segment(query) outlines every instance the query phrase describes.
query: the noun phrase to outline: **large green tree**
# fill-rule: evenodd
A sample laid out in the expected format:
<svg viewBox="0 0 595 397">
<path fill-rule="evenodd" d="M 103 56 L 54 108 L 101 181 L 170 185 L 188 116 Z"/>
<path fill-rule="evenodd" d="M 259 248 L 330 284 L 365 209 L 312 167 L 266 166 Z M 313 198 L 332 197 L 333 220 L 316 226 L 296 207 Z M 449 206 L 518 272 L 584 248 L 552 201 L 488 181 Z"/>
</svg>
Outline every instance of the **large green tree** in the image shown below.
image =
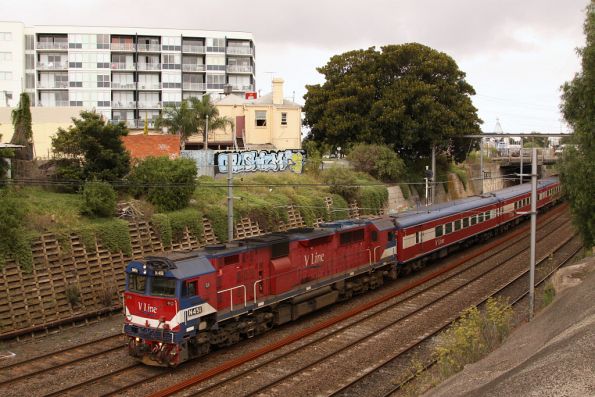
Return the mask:
<svg viewBox="0 0 595 397">
<path fill-rule="evenodd" d="M 417 43 L 384 46 L 379 50 L 372 48 L 347 52 L 332 57 L 326 65 L 317 69 L 325 78 L 325 84 L 308 85 L 305 97 L 305 124 L 311 128 L 309 138 L 315 141 L 345 147 L 357 143 L 386 144 L 399 153 L 400 157 L 406 160 L 412 160 L 430 155 L 433 144 L 441 151 L 450 151 L 458 161 L 463 160 L 470 147 L 469 139 L 460 138 L 463 134 L 480 134 L 480 120 L 470 98 L 475 92 L 454 60 L 446 54 Z"/>
<path fill-rule="evenodd" d="M 123 144 L 121 137 L 126 136 L 128 131 L 124 123 L 112 124 L 107 124 L 100 114 L 94 112 L 82 111 L 79 118 L 73 118 L 74 125 L 65 130 L 60 128 L 57 133 L 52 139 L 52 146 L 54 154 L 58 157 L 58 177 L 65 179 L 115 181 L 127 175 L 130 169 L 130 157 Z"/>
<path fill-rule="evenodd" d="M 14 132 L 10 143 L 24 146 L 24 148 L 15 151 L 15 157 L 19 159 L 28 160 L 32 160 L 33 156 L 33 142 L 32 121 L 32 117 L 30 109 L 30 99 L 28 93 L 21 93 L 19 103 L 16 109 L 12 111 L 11 115 L 14 128 Z"/>
<path fill-rule="evenodd" d="M 183 149 L 185 144 L 191 135 L 198 134 L 202 135 L 205 143 L 206 141 L 206 119 L 208 115 L 208 130 L 225 129 L 229 126 L 233 129 L 233 120 L 228 117 L 220 116 L 218 110 L 211 100 L 210 95 L 206 94 L 200 98 L 192 97 L 184 101 L 178 106 L 165 107 L 162 114 L 157 120 L 156 125 L 158 127 L 164 126 L 169 128 L 169 132 L 180 136 Z"/>
<path fill-rule="evenodd" d="M 576 224 L 581 233 L 584 242 L 587 247 L 593 246 L 595 242 L 595 117 L 595 1 L 591 1 L 587 11 L 587 16 L 584 26 L 586 38 L 586 46 L 578 51 L 581 58 L 581 71 L 575 75 L 573 79 L 562 86 L 562 103 L 561 108 L 565 119 L 573 129 L 572 145 L 566 146 L 560 166 L 561 176 L 569 200 Z"/>
</svg>

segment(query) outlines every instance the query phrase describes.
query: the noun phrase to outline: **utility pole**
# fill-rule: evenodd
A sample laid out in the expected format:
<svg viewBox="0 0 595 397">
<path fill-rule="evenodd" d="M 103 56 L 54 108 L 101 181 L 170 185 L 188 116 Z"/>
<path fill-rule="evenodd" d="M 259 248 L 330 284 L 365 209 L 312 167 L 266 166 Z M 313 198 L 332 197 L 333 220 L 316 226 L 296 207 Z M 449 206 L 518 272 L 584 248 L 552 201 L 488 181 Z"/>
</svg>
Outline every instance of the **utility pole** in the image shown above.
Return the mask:
<svg viewBox="0 0 595 397">
<path fill-rule="evenodd" d="M 535 273 L 536 251 L 536 239 L 537 195 L 537 148 L 532 148 L 531 187 L 531 232 L 530 255 L 530 263 L 529 308 L 529 321 L 531 321 L 533 317 L 534 305 L 534 285 Z"/>
<path fill-rule="evenodd" d="M 523 153 L 524 155 L 523 146 L 523 139 L 521 136 L 520 151 L 520 171 L 519 175 L 520 179 L 520 184 L 523 184 Z"/>
<path fill-rule="evenodd" d="M 228 240 L 230 243 L 233 239 L 234 235 L 233 206 L 233 151 L 228 152 L 227 164 L 228 170 L 227 168 L 228 195 L 227 199 L 228 203 Z"/>
<path fill-rule="evenodd" d="M 484 183 L 483 156 L 483 138 L 481 138 L 480 145 L 480 167 L 481 179 L 481 183 L 480 194 L 483 194 L 484 192 Z"/>
<path fill-rule="evenodd" d="M 428 198 L 428 187 L 429 175 L 430 177 L 428 170 L 429 167 L 426 164 L 426 169 L 425 176 L 424 181 L 425 179 L 425 206 L 427 206 L 429 205 Z"/>
<path fill-rule="evenodd" d="M 431 168 L 432 174 L 431 181 L 432 179 L 431 190 L 431 204 L 435 204 L 435 199 L 436 179 L 436 156 L 435 149 L 437 148 L 433 144 L 432 149 Z"/>
</svg>

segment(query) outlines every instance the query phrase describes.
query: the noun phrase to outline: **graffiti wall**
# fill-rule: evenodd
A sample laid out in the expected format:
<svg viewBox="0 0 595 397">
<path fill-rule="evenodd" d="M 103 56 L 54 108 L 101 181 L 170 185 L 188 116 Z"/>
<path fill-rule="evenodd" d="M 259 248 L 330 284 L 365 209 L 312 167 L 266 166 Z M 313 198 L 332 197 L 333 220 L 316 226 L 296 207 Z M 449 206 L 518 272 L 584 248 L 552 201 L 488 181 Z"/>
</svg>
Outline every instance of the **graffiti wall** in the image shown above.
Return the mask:
<svg viewBox="0 0 595 397">
<path fill-rule="evenodd" d="M 295 173 L 302 173 L 303 168 L 306 155 L 304 150 L 296 149 L 290 149 L 286 150 L 269 150 L 252 150 L 248 151 L 232 152 L 232 173 L 251 172 L 279 172 L 288 170 Z M 218 173 L 228 173 L 228 152 L 217 152 L 215 160 Z"/>
</svg>

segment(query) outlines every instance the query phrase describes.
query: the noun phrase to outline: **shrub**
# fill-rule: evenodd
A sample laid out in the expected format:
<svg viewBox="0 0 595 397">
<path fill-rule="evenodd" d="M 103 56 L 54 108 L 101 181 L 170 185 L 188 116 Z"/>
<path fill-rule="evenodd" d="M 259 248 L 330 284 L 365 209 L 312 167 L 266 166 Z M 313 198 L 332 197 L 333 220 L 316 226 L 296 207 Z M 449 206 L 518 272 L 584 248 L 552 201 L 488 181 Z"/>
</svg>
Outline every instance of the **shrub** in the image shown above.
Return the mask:
<svg viewBox="0 0 595 397">
<path fill-rule="evenodd" d="M 388 182 L 395 181 L 403 174 L 405 167 L 403 160 L 392 149 L 385 145 L 367 144 L 356 144 L 352 148 L 347 157 L 355 169 L 365 172 L 380 180 Z"/>
<path fill-rule="evenodd" d="M 152 216 L 151 221 L 155 230 L 159 236 L 162 242 L 166 246 L 170 246 L 172 242 L 180 242 L 184 237 L 185 228 L 199 240 L 203 238 L 203 232 L 202 213 L 192 208 L 183 209 L 183 210 L 167 213 L 159 213 Z"/>
<path fill-rule="evenodd" d="M 114 253 L 121 252 L 129 256 L 132 254 L 132 246 L 127 222 L 120 219 L 111 219 L 107 220 L 96 220 L 92 224 L 82 227 L 77 231 L 85 248 L 90 252 L 95 252 L 95 243 L 97 240 L 111 252 Z"/>
<path fill-rule="evenodd" d="M 109 183 L 96 181 L 89 182 L 86 182 L 83 189 L 83 194 L 82 213 L 94 217 L 108 218 L 113 216 L 116 210 L 116 192 Z"/>
<path fill-rule="evenodd" d="M 354 171 L 344 168 L 335 167 L 327 170 L 322 173 L 323 179 L 325 183 L 329 184 L 329 189 L 331 193 L 341 195 L 346 201 L 350 202 L 356 199 L 358 189 L 357 180 Z"/>
<path fill-rule="evenodd" d="M 509 332 L 513 313 L 511 306 L 503 299 L 491 299 L 487 300 L 485 312 L 481 312 L 477 307 L 468 308 L 462 313 L 458 320 L 453 323 L 450 328 L 441 335 L 435 351 L 439 367 L 443 376 L 448 376 L 459 371 L 467 364 L 477 360 L 500 344 Z"/>
<path fill-rule="evenodd" d="M 132 193 L 138 197 L 143 196 L 160 211 L 172 211 L 184 208 L 188 205 L 196 186 L 194 179 L 196 176 L 196 163 L 189 159 L 176 159 L 172 160 L 166 157 L 150 157 L 141 161 L 133 168 L 129 177 Z"/>
<path fill-rule="evenodd" d="M 31 271 L 33 263 L 33 256 L 31 250 L 30 238 L 23 226 L 26 219 L 27 210 L 22 202 L 22 198 L 18 197 L 13 191 L 9 190 L 0 191 L 0 269 L 7 259 L 11 258 L 18 261 L 21 267 L 26 271 Z"/>
<path fill-rule="evenodd" d="M 155 231 L 160 239 L 164 246 L 170 246 L 172 242 L 172 232 L 171 225 L 169 217 L 165 214 L 161 213 L 156 213 L 151 218 L 151 222 Z"/>
<path fill-rule="evenodd" d="M 76 306 L 80 303 L 80 299 L 81 295 L 78 286 L 77 286 L 73 284 L 68 284 L 65 289 L 65 293 L 67 300 L 72 307 Z"/>
</svg>

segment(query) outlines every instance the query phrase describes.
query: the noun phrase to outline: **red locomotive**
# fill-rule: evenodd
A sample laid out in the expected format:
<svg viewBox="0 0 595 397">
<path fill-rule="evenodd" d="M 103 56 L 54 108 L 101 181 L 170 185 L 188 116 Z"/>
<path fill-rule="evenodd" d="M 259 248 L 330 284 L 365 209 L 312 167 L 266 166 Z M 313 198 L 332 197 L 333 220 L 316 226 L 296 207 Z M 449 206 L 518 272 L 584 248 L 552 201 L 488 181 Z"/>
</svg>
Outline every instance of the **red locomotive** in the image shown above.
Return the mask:
<svg viewBox="0 0 595 397">
<path fill-rule="evenodd" d="M 370 219 L 329 222 L 317 228 L 301 228 L 208 247 L 203 250 L 131 261 L 126 268 L 125 317 L 124 331 L 129 337 L 129 353 L 150 365 L 175 366 L 189 359 L 208 353 L 212 347 L 228 346 L 244 338 L 249 338 L 318 309 L 382 285 L 385 279 L 395 279 L 400 271 L 408 271 L 423 266 L 424 262 L 444 256 L 455 247 L 488 237 L 519 222 L 523 212 L 530 210 L 530 186 L 525 184 L 484 195 L 427 207 L 420 211 L 413 211 Z M 560 198 L 561 190 L 558 178 L 549 178 L 538 182 L 538 209 L 551 205 Z"/>
</svg>

